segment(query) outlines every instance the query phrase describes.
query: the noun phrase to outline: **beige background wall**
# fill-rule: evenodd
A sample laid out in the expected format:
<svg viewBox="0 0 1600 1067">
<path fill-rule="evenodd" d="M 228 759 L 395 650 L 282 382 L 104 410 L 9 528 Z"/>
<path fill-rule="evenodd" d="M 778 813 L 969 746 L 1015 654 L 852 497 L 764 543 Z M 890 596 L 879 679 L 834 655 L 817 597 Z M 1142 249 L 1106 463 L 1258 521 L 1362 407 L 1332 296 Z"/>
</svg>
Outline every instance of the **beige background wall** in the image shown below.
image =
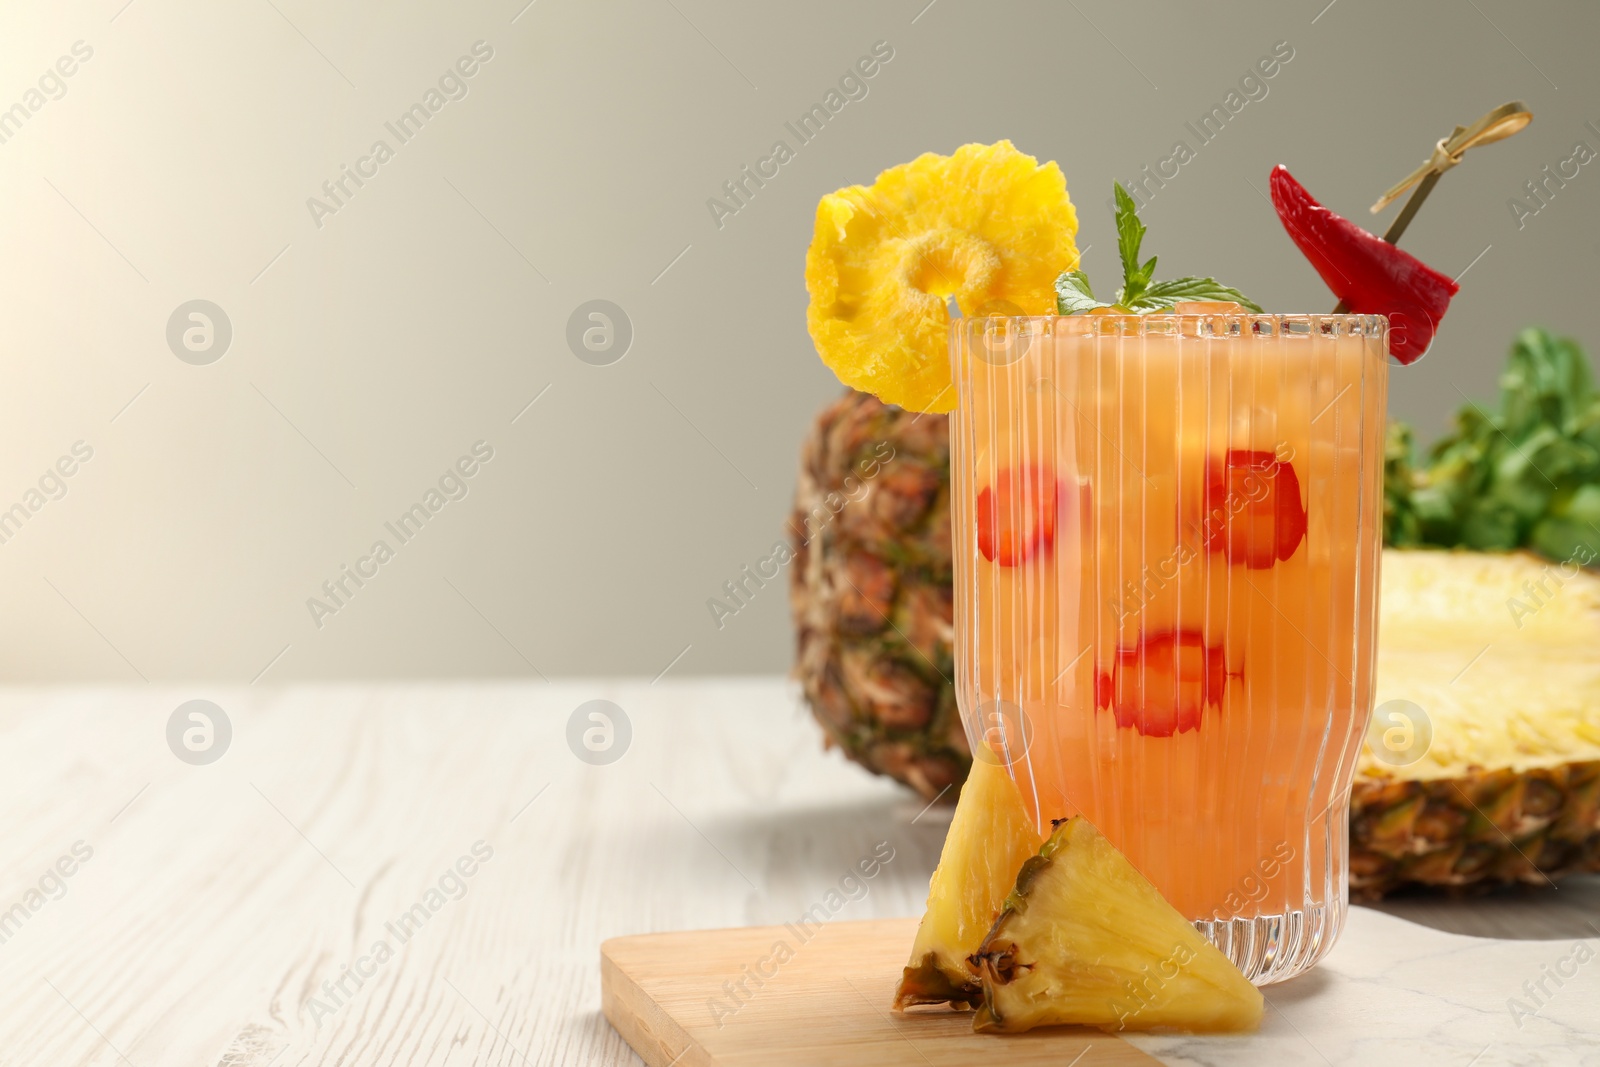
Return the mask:
<svg viewBox="0 0 1600 1067">
<path fill-rule="evenodd" d="M 1516 327 L 1542 322 L 1600 348 L 1593 310 L 1600 265 L 1600 163 L 1590 164 L 1520 229 L 1506 202 L 1581 139 L 1600 151 L 1600 10 L 1589 4 L 1309 2 L 976 4 L 956 0 L 752 5 L 716 0 L 505 0 L 426 5 L 257 0 L 96 0 L 0 6 L 0 108 L 23 104 L 0 148 L 0 509 L 59 489 L 0 548 L 0 678 L 105 680 L 602 673 L 677 673 L 780 671 L 790 662 L 786 593 L 773 586 L 718 632 L 704 602 L 781 536 L 800 436 L 836 385 L 812 355 L 803 324 L 802 259 L 817 196 L 925 151 L 1003 137 L 1062 165 L 1080 208 L 1091 276 L 1112 277 L 1108 185 L 1155 163 L 1279 41 L 1294 57 L 1149 205 L 1150 249 L 1175 272 L 1216 273 L 1277 310 L 1319 310 L 1332 301 L 1281 232 L 1262 193 L 1269 166 L 1282 160 L 1334 209 L 1355 214 L 1423 157 L 1433 139 L 1506 99 L 1527 100 L 1538 120 L 1516 141 L 1484 150 L 1444 181 L 1404 244 L 1465 285 L 1430 357 L 1395 377 L 1394 410 L 1434 432 L 1462 397 L 1487 395 Z M 706 202 L 777 139 L 880 40 L 894 55 L 844 109 L 735 215 L 716 221 Z M 580 362 L 565 340 L 571 313 L 594 298 L 623 307 L 634 331 L 626 357 L 606 367 Z M 206 366 L 180 361 L 165 337 L 173 310 L 196 298 L 221 306 L 233 326 L 228 351 Z M 384 530 L 481 441 L 492 453 L 421 532 L 404 546 Z M 483 41 L 471 78 L 446 79 L 436 115 L 406 144 L 385 129 Z M 314 622 L 306 602 L 345 565 L 378 569 L 339 611 Z M 307 209 L 325 182 L 360 164 L 370 174 L 332 214 Z M 58 482 L 45 474 L 80 441 L 93 455 Z M 384 564 L 359 562 L 379 537 L 396 550 Z M 380 138 L 393 158 L 361 163 Z"/>
</svg>

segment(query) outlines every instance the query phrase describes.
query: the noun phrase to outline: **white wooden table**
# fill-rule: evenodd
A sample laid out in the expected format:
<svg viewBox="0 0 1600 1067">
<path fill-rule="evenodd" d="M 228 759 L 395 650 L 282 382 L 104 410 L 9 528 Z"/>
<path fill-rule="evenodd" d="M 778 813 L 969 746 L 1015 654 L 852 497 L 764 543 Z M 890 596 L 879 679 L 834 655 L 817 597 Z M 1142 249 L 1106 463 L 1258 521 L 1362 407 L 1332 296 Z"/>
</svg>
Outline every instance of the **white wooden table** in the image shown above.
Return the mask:
<svg viewBox="0 0 1600 1067">
<path fill-rule="evenodd" d="M 756 680 L 317 687 L 290 689 L 0 689 L 0 1065 L 76 1065 L 637 1064 L 598 1012 L 598 943 L 625 933 L 786 922 L 820 901 L 858 861 L 888 841 L 895 855 L 836 919 L 915 915 L 920 909 L 949 815 L 819 749 L 819 734 L 784 681 Z M 1394 910 L 1439 927 L 1571 941 L 1599 910 L 1600 889 L 1582 880 L 1539 899 L 1397 905 Z M 167 723 L 177 705 L 198 697 L 216 702 L 232 725 L 228 749 L 211 764 L 189 765 L 168 748 Z M 630 720 L 632 739 L 616 763 L 589 765 L 567 743 L 573 709 L 594 698 L 614 701 Z"/>
</svg>

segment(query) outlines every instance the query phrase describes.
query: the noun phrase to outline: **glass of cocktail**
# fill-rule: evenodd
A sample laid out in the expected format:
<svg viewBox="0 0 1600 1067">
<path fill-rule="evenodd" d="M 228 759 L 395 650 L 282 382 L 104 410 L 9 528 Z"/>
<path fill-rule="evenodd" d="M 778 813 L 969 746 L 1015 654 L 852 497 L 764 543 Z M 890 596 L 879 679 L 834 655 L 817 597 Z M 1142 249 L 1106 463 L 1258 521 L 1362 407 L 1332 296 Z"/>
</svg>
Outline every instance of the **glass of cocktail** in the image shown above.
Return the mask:
<svg viewBox="0 0 1600 1067">
<path fill-rule="evenodd" d="M 951 421 L 957 692 L 975 753 L 987 746 L 1008 764 L 1040 826 L 1080 813 L 1094 823 L 1167 898 L 1259 985 L 1309 969 L 1332 946 L 1347 913 L 1347 805 L 1354 763 L 1370 711 L 1381 522 L 1387 323 L 1382 316 L 1253 314 L 1212 306 L 1179 304 L 1172 314 L 968 318 L 951 325 L 951 360 L 958 405 Z"/>
</svg>

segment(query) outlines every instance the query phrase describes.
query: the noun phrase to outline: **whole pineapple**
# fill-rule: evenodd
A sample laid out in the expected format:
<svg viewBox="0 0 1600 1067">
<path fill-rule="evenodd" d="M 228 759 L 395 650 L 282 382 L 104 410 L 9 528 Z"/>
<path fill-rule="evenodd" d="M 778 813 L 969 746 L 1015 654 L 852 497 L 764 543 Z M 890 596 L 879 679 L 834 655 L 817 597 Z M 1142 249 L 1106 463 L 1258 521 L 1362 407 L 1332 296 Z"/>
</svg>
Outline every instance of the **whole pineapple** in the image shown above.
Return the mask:
<svg viewBox="0 0 1600 1067">
<path fill-rule="evenodd" d="M 850 390 L 822 411 L 804 447 L 790 532 L 797 552 L 791 575 L 791 601 L 798 639 L 797 677 L 828 740 L 865 767 L 908 784 L 925 798 L 952 800 L 972 761 L 954 697 L 948 426 L 944 415 L 911 413 Z"/>
</svg>

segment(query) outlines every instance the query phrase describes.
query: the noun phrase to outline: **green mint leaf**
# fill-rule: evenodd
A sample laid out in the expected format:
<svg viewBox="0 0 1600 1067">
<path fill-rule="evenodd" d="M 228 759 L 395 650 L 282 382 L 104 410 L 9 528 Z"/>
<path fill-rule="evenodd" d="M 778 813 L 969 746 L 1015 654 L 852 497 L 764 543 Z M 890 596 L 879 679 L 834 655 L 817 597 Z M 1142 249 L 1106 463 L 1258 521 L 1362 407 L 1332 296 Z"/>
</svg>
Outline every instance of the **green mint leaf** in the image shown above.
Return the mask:
<svg viewBox="0 0 1600 1067">
<path fill-rule="evenodd" d="M 1187 277 L 1152 284 L 1136 297 L 1130 307 L 1139 312 L 1168 309 L 1181 302 L 1200 301 L 1232 301 L 1257 314 L 1262 313 L 1262 308 L 1238 290 L 1206 277 Z"/>
<path fill-rule="evenodd" d="M 1142 292 L 1148 284 L 1150 277 L 1139 264 L 1139 254 L 1146 227 L 1138 218 L 1137 207 L 1133 199 L 1120 182 L 1114 182 L 1114 195 L 1116 204 L 1115 223 L 1118 235 L 1118 246 L 1123 272 L 1124 283 L 1118 301 L 1126 306 Z M 1153 269 L 1154 259 L 1147 265 Z"/>
<path fill-rule="evenodd" d="M 1111 306 L 1097 300 L 1093 295 L 1087 275 L 1080 270 L 1062 272 L 1055 282 L 1058 314 L 1065 316 L 1085 313 L 1096 308 Z"/>
</svg>

